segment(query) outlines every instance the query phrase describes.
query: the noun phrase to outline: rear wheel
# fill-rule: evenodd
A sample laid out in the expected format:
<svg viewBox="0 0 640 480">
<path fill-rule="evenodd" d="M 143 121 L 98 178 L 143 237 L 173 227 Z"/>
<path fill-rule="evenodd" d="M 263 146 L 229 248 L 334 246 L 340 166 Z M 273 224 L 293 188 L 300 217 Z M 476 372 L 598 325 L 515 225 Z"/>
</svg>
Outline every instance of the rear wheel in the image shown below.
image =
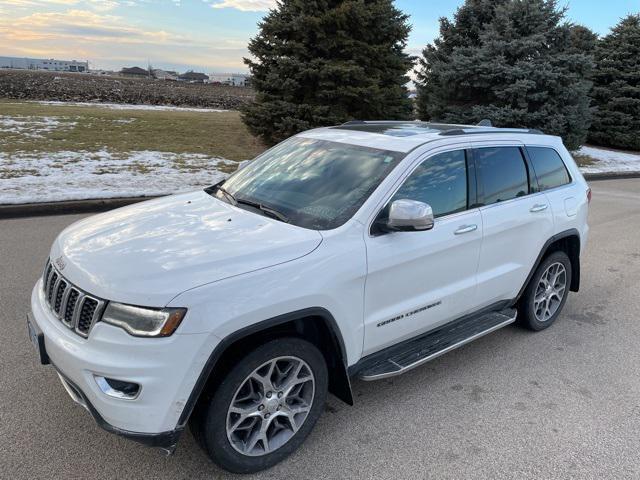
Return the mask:
<svg viewBox="0 0 640 480">
<path fill-rule="evenodd" d="M 530 281 L 520 302 L 519 315 L 520 323 L 531 330 L 538 331 L 549 327 L 558 317 L 567 299 L 572 274 L 570 258 L 564 252 L 558 251 L 551 254 L 542 261 Z"/>
<path fill-rule="evenodd" d="M 204 422 L 200 427 L 200 439 L 212 460 L 224 469 L 238 473 L 251 473 L 271 467 L 285 458 L 299 447 L 313 428 L 323 409 L 326 398 L 328 382 L 327 369 L 322 353 L 311 343 L 297 338 L 281 338 L 269 342 L 259 347 L 240 360 L 231 369 L 209 401 L 201 418 Z"/>
</svg>

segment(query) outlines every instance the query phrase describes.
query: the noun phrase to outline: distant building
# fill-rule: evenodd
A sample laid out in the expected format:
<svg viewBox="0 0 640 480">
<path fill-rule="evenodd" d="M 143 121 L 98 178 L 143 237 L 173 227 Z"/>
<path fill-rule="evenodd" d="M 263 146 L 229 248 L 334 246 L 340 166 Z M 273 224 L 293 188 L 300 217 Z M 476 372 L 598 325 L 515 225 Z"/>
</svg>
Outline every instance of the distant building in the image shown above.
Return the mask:
<svg viewBox="0 0 640 480">
<path fill-rule="evenodd" d="M 160 80 L 164 80 L 177 81 L 179 76 L 178 72 L 172 71 L 167 71 L 160 69 L 153 69 L 152 71 L 153 77 Z"/>
<path fill-rule="evenodd" d="M 209 81 L 209 77 L 203 73 L 189 71 L 185 73 L 178 76 L 178 80 L 181 81 L 191 83 L 204 83 Z"/>
<path fill-rule="evenodd" d="M 41 59 L 14 57 L 0 57 L 0 68 L 22 69 L 35 70 L 44 70 L 60 72 L 88 72 L 89 69 L 88 62 L 77 61 L 73 60 Z"/>
<path fill-rule="evenodd" d="M 119 73 L 114 71 L 109 70 L 105 70 L 99 69 L 100 70 L 92 69 L 89 73 L 92 75 L 100 75 L 111 76 L 116 75 Z"/>
<path fill-rule="evenodd" d="M 135 66 L 133 67 L 126 67 L 122 69 L 119 73 L 124 76 L 136 78 L 149 77 L 150 73 L 148 70 Z"/>
<path fill-rule="evenodd" d="M 250 86 L 250 76 L 246 74 L 222 73 L 215 73 L 209 75 L 209 83 L 215 83 L 234 86 Z"/>
</svg>

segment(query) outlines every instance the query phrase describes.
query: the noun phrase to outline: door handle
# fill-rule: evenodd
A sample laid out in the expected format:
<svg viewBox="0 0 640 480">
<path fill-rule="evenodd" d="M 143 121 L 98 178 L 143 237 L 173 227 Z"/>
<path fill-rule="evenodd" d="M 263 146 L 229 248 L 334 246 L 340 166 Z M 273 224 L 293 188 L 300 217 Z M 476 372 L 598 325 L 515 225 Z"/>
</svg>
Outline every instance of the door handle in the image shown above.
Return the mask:
<svg viewBox="0 0 640 480">
<path fill-rule="evenodd" d="M 456 235 L 472 232 L 476 230 L 478 228 L 476 224 L 472 224 L 470 225 L 464 225 L 455 230 L 454 233 Z"/>
<path fill-rule="evenodd" d="M 535 204 L 530 210 L 531 213 L 540 212 L 545 210 L 549 207 L 548 206 L 547 204 Z"/>
</svg>

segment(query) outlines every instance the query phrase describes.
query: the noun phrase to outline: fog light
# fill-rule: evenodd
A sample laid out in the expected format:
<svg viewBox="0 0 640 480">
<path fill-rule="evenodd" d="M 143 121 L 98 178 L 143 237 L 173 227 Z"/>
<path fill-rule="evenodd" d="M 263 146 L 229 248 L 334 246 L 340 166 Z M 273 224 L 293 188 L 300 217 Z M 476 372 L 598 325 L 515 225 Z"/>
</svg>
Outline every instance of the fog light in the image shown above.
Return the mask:
<svg viewBox="0 0 640 480">
<path fill-rule="evenodd" d="M 140 391 L 140 385 L 136 383 L 113 379 L 100 376 L 94 375 L 95 381 L 102 392 L 107 395 L 115 398 L 132 400 L 136 398 Z"/>
</svg>

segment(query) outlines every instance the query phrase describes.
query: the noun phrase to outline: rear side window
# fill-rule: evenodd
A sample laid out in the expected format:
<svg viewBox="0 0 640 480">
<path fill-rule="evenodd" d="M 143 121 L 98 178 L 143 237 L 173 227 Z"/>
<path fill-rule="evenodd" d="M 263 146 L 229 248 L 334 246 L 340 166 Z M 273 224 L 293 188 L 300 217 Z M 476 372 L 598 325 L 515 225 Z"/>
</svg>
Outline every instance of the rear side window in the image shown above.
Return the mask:
<svg viewBox="0 0 640 480">
<path fill-rule="evenodd" d="M 487 148 L 478 148 L 474 150 L 474 154 L 480 185 L 479 191 L 484 205 L 488 205 L 513 199 L 529 194 L 529 186 L 527 170 L 521 151 L 518 147 L 491 147 Z"/>
<path fill-rule="evenodd" d="M 424 202 L 430 205 L 436 217 L 466 210 L 467 206 L 467 179 L 465 150 L 460 150 L 437 154 L 427 159 L 421 164 L 416 169 L 407 179 L 391 200 L 408 199 Z"/>
<path fill-rule="evenodd" d="M 565 165 L 558 153 L 554 150 L 550 148 L 540 147 L 526 147 L 537 178 L 540 191 L 546 190 L 567 184 L 571 181 Z"/>
</svg>

